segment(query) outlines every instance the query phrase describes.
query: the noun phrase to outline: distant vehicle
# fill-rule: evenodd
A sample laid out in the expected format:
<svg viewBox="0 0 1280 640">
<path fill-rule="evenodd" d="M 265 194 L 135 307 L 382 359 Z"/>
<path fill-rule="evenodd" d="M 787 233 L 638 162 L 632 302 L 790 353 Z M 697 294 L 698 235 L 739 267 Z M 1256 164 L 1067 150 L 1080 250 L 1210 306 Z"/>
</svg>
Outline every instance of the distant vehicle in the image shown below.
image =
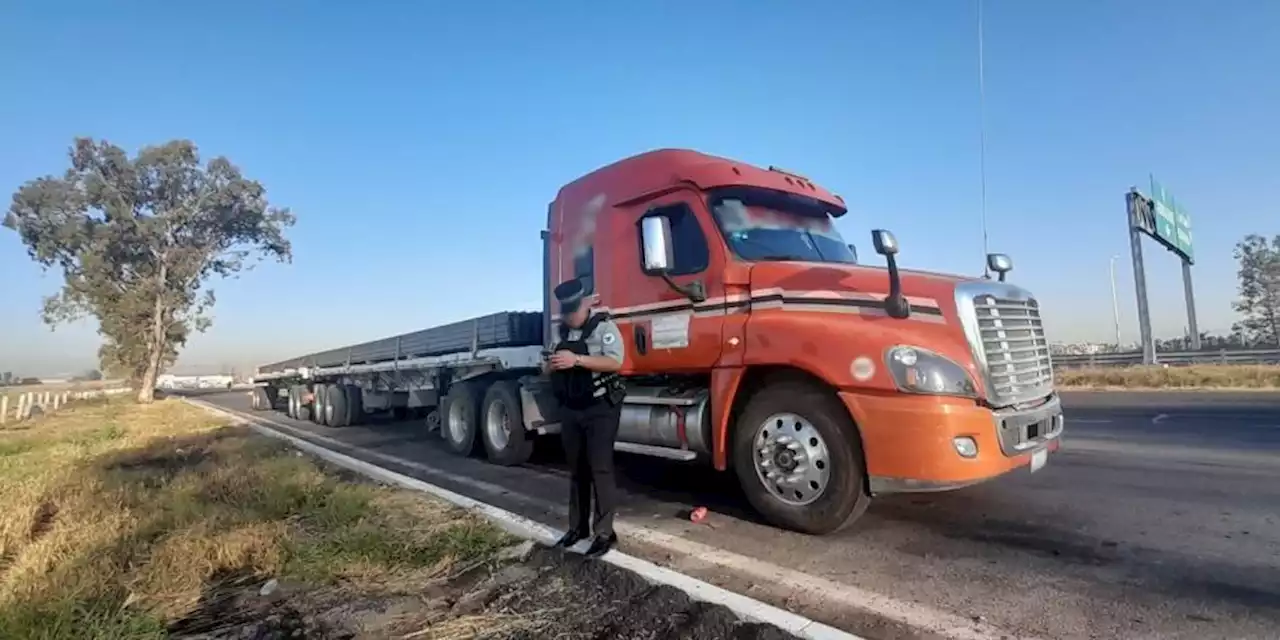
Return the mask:
<svg viewBox="0 0 1280 640">
<path fill-rule="evenodd" d="M 624 331 L 628 385 L 617 446 L 620 451 L 709 464 L 735 473 L 752 505 L 776 526 L 816 534 L 830 533 L 855 520 L 878 493 L 948 490 L 984 481 L 1020 468 L 1040 469 L 1064 428 L 1038 303 L 1030 293 L 1003 281 L 1012 264 L 1004 254 L 987 256 L 998 281 L 898 269 L 898 244 L 889 231 L 873 231 L 873 245 L 887 267 L 863 266 L 832 224 L 847 211 L 841 199 L 801 175 L 684 150 L 657 150 L 605 166 L 563 187 L 549 207 L 543 239 L 543 311 L 501 313 L 260 366 L 251 398 L 256 409 L 283 408 L 290 416 L 337 428 L 357 423 L 374 411 L 421 417 L 460 455 L 484 454 L 495 464 L 516 465 L 529 459 L 534 437 L 558 432 L 555 406 L 538 366 L 558 321 L 549 288 L 570 277 L 581 278 Z M 412 291 L 430 291 L 431 279 L 454 277 L 460 265 L 415 274 Z"/>
</svg>

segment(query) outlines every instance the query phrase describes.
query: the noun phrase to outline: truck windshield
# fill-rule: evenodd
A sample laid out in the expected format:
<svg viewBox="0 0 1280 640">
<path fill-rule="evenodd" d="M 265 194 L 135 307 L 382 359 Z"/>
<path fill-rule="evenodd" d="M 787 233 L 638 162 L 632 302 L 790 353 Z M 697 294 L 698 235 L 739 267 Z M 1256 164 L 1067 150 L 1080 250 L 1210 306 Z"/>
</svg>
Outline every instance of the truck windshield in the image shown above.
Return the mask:
<svg viewBox="0 0 1280 640">
<path fill-rule="evenodd" d="M 750 261 L 778 261 L 785 260 L 856 264 L 856 257 L 834 227 L 831 215 L 832 207 L 814 198 L 764 188 L 735 186 L 712 191 L 707 202 L 728 245 L 739 258 Z"/>
</svg>

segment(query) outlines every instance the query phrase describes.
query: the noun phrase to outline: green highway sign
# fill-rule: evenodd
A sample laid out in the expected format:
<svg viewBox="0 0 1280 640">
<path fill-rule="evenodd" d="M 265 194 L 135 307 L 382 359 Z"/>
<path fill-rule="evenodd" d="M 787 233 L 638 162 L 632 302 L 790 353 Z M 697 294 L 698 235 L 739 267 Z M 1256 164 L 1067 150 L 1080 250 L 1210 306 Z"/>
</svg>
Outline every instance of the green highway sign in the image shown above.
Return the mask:
<svg viewBox="0 0 1280 640">
<path fill-rule="evenodd" d="M 1194 263 L 1194 257 L 1190 216 L 1160 184 L 1151 176 L 1150 181 L 1150 196 L 1154 205 L 1155 223 L 1155 238 L 1167 247 L 1180 255 L 1189 263 Z"/>
</svg>

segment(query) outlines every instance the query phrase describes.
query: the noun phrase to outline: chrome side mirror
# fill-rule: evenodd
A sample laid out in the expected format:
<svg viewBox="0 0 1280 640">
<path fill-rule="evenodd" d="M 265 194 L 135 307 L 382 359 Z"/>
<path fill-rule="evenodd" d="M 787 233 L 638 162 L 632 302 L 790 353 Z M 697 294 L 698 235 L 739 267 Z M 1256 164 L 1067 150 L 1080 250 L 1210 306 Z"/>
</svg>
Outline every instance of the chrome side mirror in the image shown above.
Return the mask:
<svg viewBox="0 0 1280 640">
<path fill-rule="evenodd" d="M 995 253 L 987 254 L 987 265 L 989 270 L 997 273 L 999 282 L 1005 281 L 1006 274 L 1013 269 L 1013 265 L 1010 257 L 1005 254 Z"/>
<path fill-rule="evenodd" d="M 641 224 L 643 272 L 654 275 L 666 274 L 670 271 L 674 262 L 674 258 L 670 220 L 666 216 L 658 215 L 643 217 Z"/>
<path fill-rule="evenodd" d="M 890 231 L 881 229 L 872 230 L 872 236 L 874 248 L 877 253 L 884 256 L 891 256 L 898 253 L 898 244 L 896 238 Z"/>
</svg>

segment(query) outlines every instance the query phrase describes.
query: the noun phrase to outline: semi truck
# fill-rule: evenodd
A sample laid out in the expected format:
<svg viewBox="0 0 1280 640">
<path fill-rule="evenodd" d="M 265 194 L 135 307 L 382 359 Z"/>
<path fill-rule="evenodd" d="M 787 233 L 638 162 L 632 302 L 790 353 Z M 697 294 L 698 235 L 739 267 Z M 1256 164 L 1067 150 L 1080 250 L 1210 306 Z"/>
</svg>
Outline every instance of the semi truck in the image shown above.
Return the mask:
<svg viewBox="0 0 1280 640">
<path fill-rule="evenodd" d="M 250 399 L 255 410 L 275 410 L 334 429 L 354 425 L 379 412 L 421 421 L 458 455 L 483 457 L 502 466 L 528 462 L 536 439 L 558 433 L 557 406 L 540 366 L 559 320 L 551 289 L 562 280 L 581 279 L 598 312 L 608 312 L 623 333 L 626 389 L 616 450 L 712 467 L 735 474 L 751 506 L 772 525 L 819 536 L 854 523 L 878 494 L 955 490 L 1019 470 L 1037 472 L 1059 445 L 1064 422 L 1038 302 L 1030 292 L 1005 281 L 1013 262 L 1004 254 L 989 254 L 984 276 L 966 277 L 899 268 L 897 239 L 886 229 L 870 233 L 878 265 L 863 264 L 832 223 L 849 211 L 843 199 L 800 174 L 682 149 L 659 149 L 619 160 L 563 186 L 548 207 L 542 238 L 542 310 L 503 312 L 259 366 Z"/>
</svg>

